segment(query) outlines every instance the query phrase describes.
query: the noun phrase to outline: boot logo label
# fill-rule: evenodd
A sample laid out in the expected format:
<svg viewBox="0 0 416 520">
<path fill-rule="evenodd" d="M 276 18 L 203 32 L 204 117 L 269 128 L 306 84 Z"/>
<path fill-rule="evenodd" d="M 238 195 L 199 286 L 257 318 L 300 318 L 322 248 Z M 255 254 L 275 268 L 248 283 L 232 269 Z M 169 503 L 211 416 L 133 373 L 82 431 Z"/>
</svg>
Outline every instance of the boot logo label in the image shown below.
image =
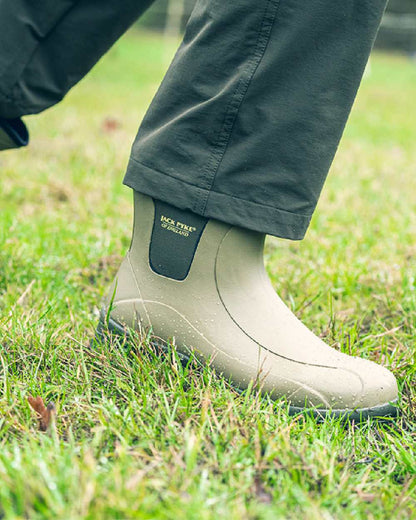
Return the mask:
<svg viewBox="0 0 416 520">
<path fill-rule="evenodd" d="M 187 237 L 191 234 L 196 231 L 196 227 L 189 226 L 181 222 L 165 216 L 161 214 L 160 221 L 161 227 L 167 230 L 185 237 Z"/>
</svg>

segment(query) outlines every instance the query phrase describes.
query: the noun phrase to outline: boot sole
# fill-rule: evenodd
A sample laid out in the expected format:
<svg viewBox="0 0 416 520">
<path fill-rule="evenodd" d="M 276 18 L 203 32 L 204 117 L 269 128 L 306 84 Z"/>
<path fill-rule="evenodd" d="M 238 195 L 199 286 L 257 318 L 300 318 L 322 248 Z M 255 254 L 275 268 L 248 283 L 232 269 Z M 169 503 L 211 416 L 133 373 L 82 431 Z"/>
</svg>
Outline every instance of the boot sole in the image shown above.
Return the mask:
<svg viewBox="0 0 416 520">
<path fill-rule="evenodd" d="M 326 409 L 289 406 L 289 415 L 308 414 L 320 419 L 331 418 L 339 418 L 356 422 L 362 422 L 370 418 L 374 418 L 382 420 L 390 420 L 398 417 L 400 413 L 398 406 L 398 399 L 394 401 L 369 408 L 353 409 Z M 110 317 L 108 319 L 101 313 L 93 342 L 104 343 L 108 338 L 108 334 L 118 337 L 123 337 L 128 340 L 130 335 L 128 331 Z M 165 353 L 169 353 L 169 348 L 161 342 L 153 341 L 151 343 L 156 349 Z M 184 366 L 190 361 L 190 357 L 184 353 L 176 350 L 177 355 Z M 240 394 L 244 391 L 236 386 L 232 387 Z"/>
</svg>

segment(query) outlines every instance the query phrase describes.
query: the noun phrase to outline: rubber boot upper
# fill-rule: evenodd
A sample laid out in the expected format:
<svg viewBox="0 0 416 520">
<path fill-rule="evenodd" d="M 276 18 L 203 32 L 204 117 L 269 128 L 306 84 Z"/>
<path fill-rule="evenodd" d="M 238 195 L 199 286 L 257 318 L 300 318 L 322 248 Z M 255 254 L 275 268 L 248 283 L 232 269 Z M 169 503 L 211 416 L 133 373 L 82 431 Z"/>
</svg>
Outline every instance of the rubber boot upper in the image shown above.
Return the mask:
<svg viewBox="0 0 416 520">
<path fill-rule="evenodd" d="M 132 244 L 108 296 L 106 306 L 111 306 L 111 318 L 116 322 L 130 328 L 151 327 L 154 335 L 165 340 L 174 339 L 178 349 L 185 352 L 191 349 L 203 361 L 211 360 L 212 366 L 243 390 L 253 380 L 276 399 L 285 396 L 295 408 L 309 406 L 326 410 L 346 410 L 379 407 L 397 399 L 397 385 L 394 376 L 386 369 L 370 361 L 346 355 L 328 346 L 297 319 L 273 290 L 264 268 L 263 259 L 264 235 L 211 220 L 206 225 L 199 242 L 188 275 L 181 281 L 155 273 L 149 262 L 149 250 L 154 222 L 154 204 L 151 198 L 135 193 L 135 223 Z"/>
</svg>

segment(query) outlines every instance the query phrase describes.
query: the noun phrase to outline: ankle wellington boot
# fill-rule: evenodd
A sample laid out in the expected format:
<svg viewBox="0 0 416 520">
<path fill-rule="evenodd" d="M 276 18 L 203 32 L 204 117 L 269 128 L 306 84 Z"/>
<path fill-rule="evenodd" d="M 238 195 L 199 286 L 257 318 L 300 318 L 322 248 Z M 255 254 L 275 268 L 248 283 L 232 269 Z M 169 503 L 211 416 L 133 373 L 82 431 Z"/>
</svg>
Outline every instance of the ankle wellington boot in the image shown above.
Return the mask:
<svg viewBox="0 0 416 520">
<path fill-rule="evenodd" d="M 21 119 L 5 119 L 0 117 L 0 151 L 3 150 L 22 147 L 27 145 L 29 141 L 29 134 L 27 128 Z"/>
<path fill-rule="evenodd" d="M 152 199 L 135 192 L 135 217 L 132 243 L 109 293 L 100 318 L 99 335 L 107 328 L 113 333 L 124 334 L 133 329 L 151 328 L 153 335 L 165 341 L 174 338 L 178 353 L 185 357 L 192 351 L 198 359 L 205 362 L 210 360 L 215 371 L 229 379 L 238 389 L 245 389 L 252 380 L 274 398 L 286 397 L 293 413 L 310 408 L 317 414 L 347 415 L 351 418 L 361 419 L 370 416 L 395 416 L 398 410 L 394 405 L 398 397 L 396 380 L 388 370 L 372 362 L 343 354 L 329 347 L 300 322 L 275 293 L 264 270 L 263 257 L 264 235 L 214 220 L 210 220 Z"/>
</svg>

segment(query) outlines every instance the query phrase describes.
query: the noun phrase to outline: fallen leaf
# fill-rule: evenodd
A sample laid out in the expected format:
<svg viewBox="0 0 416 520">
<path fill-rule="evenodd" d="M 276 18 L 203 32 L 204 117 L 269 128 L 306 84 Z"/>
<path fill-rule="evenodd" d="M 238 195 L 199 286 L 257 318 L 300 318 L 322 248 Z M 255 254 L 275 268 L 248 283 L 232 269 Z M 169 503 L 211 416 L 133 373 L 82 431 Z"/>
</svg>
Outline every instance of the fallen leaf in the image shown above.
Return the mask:
<svg viewBox="0 0 416 520">
<path fill-rule="evenodd" d="M 115 131 L 121 127 L 121 125 L 120 121 L 115 118 L 111 117 L 106 117 L 102 123 L 102 130 L 106 133 L 110 133 Z"/>
<path fill-rule="evenodd" d="M 44 400 L 39 396 L 35 398 L 29 395 L 27 399 L 29 403 L 33 410 L 37 413 L 39 424 L 39 431 L 47 431 L 51 424 L 55 415 L 56 411 L 55 405 L 53 403 L 49 403 L 45 408 Z"/>
</svg>

